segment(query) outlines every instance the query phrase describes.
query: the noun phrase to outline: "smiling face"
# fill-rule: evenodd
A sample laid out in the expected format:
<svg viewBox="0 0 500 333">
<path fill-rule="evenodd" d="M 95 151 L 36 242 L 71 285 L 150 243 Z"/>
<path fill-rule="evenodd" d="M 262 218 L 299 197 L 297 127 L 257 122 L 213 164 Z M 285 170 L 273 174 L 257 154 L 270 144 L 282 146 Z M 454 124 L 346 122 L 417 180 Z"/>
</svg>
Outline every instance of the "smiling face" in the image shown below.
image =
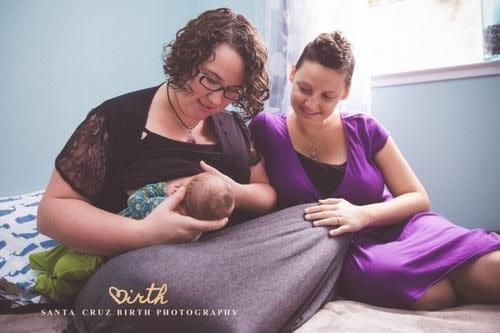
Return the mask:
<svg viewBox="0 0 500 333">
<path fill-rule="evenodd" d="M 255 26 L 246 17 L 227 8 L 218 8 L 212 10 L 208 10 L 191 20 L 175 34 L 175 39 L 165 45 L 163 52 L 163 68 L 167 78 L 167 82 L 176 90 L 190 90 L 187 84 L 206 64 L 208 60 L 212 59 L 217 48 L 228 46 L 237 52 L 245 66 L 244 80 L 241 84 L 244 88 L 238 101 L 233 104 L 245 120 L 249 120 L 262 111 L 264 102 L 269 96 L 270 81 L 266 66 L 268 55 L 265 45 Z M 228 81 L 233 80 L 221 74 L 217 68 L 217 73 L 223 80 Z M 216 62 L 223 62 L 221 55 L 217 55 Z M 232 65 L 232 61 L 223 64 L 223 71 L 225 66 Z M 230 97 L 235 94 L 225 94 Z M 226 84 L 234 84 L 230 82 Z"/>
<path fill-rule="evenodd" d="M 206 61 L 201 64 L 198 69 L 200 72 L 185 83 L 192 88 L 192 94 L 187 91 L 179 91 L 177 95 L 178 102 L 185 118 L 194 121 L 202 120 L 213 114 L 224 110 L 233 101 L 224 95 L 224 90 L 214 91 L 210 90 L 199 81 L 202 77 L 205 84 L 219 86 L 227 90 L 236 90 L 242 87 L 245 73 L 243 58 L 232 48 L 226 44 L 222 44 L 214 49 L 214 58 Z"/>
<path fill-rule="evenodd" d="M 346 84 L 346 72 L 330 68 L 322 65 L 318 62 L 305 60 L 298 69 L 294 66 L 291 71 L 289 78 L 292 84 L 291 99 L 291 104 L 298 119 L 302 121 L 313 122 L 323 122 L 331 116 L 339 102 L 347 97 L 349 93 L 349 88 Z"/>
</svg>

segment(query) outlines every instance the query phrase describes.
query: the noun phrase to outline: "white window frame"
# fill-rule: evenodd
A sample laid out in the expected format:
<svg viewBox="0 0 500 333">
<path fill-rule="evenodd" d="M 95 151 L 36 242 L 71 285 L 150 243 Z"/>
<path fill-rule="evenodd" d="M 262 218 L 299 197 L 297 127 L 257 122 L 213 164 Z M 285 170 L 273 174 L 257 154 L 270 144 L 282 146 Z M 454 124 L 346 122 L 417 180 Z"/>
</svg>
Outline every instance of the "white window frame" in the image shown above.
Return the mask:
<svg viewBox="0 0 500 333">
<path fill-rule="evenodd" d="M 372 87 L 382 87 L 402 85 L 420 83 L 468 78 L 500 75 L 500 60 L 494 61 L 485 61 L 477 63 L 454 66 L 428 69 L 396 73 L 376 75 L 372 76 Z"/>
<path fill-rule="evenodd" d="M 443 67 L 432 67 L 398 72 L 374 74 L 371 77 L 371 83 L 372 87 L 378 87 L 393 86 L 420 83 L 469 78 L 500 75 L 500 60 L 487 61 L 487 60 L 481 61 L 477 59 L 478 62 L 461 64 Z M 384 0 L 371 0 L 375 3 L 380 2 L 383 6 Z M 396 0 L 385 0 L 392 4 Z M 481 0 L 472 0 L 476 2 Z"/>
</svg>

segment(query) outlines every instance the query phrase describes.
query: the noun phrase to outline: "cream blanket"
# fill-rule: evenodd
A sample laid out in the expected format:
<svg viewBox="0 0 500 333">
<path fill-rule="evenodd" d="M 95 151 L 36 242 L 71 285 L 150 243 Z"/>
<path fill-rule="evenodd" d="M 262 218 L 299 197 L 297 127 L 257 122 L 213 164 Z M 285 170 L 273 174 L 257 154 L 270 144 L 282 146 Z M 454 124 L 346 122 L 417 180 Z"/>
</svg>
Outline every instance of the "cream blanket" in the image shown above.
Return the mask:
<svg viewBox="0 0 500 333">
<path fill-rule="evenodd" d="M 468 305 L 435 312 L 421 311 L 412 311 L 382 308 L 352 301 L 337 300 L 327 304 L 307 322 L 293 333 L 324 333 L 328 332 L 371 333 L 389 333 L 393 332 L 404 333 L 415 333 L 419 332 L 432 333 L 467 333 L 471 332 L 478 333 L 500 333 L 500 305 Z"/>
<path fill-rule="evenodd" d="M 436 312 L 422 312 L 382 308 L 351 301 L 338 300 L 327 304 L 307 322 L 293 333 L 325 333 L 329 332 L 344 333 L 390 333 L 394 332 L 401 333 L 415 333 L 419 332 L 426 333 L 500 333 L 500 305 L 469 305 Z M 62 317 L 51 317 L 43 316 L 39 313 L 29 313 L 31 314 L 8 315 L 0 315 L 0 331 L 12 333 L 30 332 L 49 333 L 61 332 L 65 326 L 66 318 Z"/>
</svg>

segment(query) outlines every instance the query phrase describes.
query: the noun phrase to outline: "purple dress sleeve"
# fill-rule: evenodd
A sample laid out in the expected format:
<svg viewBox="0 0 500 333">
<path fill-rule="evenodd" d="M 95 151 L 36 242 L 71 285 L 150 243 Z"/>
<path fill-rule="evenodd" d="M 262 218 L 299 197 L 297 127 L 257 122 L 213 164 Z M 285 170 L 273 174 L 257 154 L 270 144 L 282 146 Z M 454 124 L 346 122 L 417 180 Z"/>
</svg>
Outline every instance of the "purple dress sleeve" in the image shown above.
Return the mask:
<svg viewBox="0 0 500 333">
<path fill-rule="evenodd" d="M 362 115 L 365 121 L 364 128 L 367 133 L 367 139 L 369 140 L 364 142 L 365 149 L 370 159 L 373 159 L 376 153 L 382 149 L 386 143 L 389 136 L 389 132 L 383 127 L 381 123 L 374 118 L 368 115 Z"/>
<path fill-rule="evenodd" d="M 262 141 L 263 136 L 262 135 L 262 131 L 265 125 L 265 112 L 261 112 L 250 122 L 248 126 L 251 136 L 253 142 L 258 153 L 261 153 Z"/>
</svg>

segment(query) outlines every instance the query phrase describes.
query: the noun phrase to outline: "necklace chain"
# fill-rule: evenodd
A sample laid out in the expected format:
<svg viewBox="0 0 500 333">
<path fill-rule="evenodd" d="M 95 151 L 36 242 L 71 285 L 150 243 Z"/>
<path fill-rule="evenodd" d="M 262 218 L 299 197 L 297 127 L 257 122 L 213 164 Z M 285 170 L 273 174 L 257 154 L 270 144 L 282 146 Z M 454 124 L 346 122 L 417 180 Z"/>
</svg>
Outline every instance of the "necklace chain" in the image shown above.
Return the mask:
<svg viewBox="0 0 500 333">
<path fill-rule="evenodd" d="M 307 142 L 308 146 L 309 144 L 310 150 L 308 154 L 307 154 L 310 159 L 317 161 L 319 160 L 319 149 L 318 145 L 312 143 L 312 142 L 300 126 L 297 126 L 297 128 L 302 136 L 304 137 Z"/>
<path fill-rule="evenodd" d="M 175 109 L 171 100 L 169 90 L 169 86 L 170 86 L 167 82 L 167 97 L 168 101 L 173 113 L 174 113 L 180 124 L 186 129 L 187 133 L 186 132 L 187 138 L 186 142 L 191 143 L 196 143 L 195 139 L 193 135 L 192 130 L 198 125 L 200 121 L 196 121 L 192 126 L 187 126 Z"/>
<path fill-rule="evenodd" d="M 308 155 L 309 157 L 310 158 L 316 161 L 320 158 L 319 157 L 318 146 L 313 144 L 308 137 L 304 134 L 302 134 L 306 140 L 310 147 L 310 151 Z"/>
</svg>

